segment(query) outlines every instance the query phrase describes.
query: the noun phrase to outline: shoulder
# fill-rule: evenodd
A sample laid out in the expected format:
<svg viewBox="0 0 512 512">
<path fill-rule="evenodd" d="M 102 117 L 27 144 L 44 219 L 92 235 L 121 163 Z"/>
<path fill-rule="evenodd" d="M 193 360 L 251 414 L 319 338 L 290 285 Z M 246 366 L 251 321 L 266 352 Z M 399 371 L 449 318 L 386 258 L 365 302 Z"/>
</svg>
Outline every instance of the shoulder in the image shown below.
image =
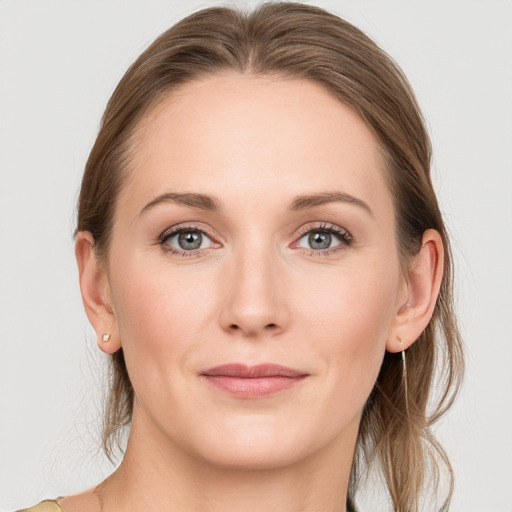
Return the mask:
<svg viewBox="0 0 512 512">
<path fill-rule="evenodd" d="M 22 509 L 15 512 L 63 512 L 57 501 L 53 500 L 45 500 L 40 503 L 30 508 Z"/>
<path fill-rule="evenodd" d="M 32 507 L 19 510 L 15 512 L 101 512 L 102 508 L 101 503 L 100 496 L 98 491 L 100 486 L 90 489 L 78 494 L 72 495 L 60 496 L 55 499 L 47 499 Z"/>
</svg>

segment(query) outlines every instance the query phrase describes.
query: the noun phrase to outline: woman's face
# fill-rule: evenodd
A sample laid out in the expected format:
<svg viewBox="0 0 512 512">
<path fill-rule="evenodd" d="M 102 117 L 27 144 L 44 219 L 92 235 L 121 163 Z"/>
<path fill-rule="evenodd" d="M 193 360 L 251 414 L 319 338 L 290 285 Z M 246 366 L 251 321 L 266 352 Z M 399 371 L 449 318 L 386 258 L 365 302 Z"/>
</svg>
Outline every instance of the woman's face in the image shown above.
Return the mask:
<svg viewBox="0 0 512 512">
<path fill-rule="evenodd" d="M 332 446 L 350 452 L 353 448 L 363 407 L 374 384 L 406 289 L 400 271 L 395 239 L 392 197 L 386 182 L 383 159 L 372 133 L 357 115 L 314 82 L 224 73 L 185 86 L 170 95 L 147 115 L 136 135 L 129 175 L 118 199 L 109 258 L 110 297 L 129 373 L 136 394 L 133 434 L 159 436 L 159 443 L 217 465 L 235 467 L 280 467 Z"/>
</svg>

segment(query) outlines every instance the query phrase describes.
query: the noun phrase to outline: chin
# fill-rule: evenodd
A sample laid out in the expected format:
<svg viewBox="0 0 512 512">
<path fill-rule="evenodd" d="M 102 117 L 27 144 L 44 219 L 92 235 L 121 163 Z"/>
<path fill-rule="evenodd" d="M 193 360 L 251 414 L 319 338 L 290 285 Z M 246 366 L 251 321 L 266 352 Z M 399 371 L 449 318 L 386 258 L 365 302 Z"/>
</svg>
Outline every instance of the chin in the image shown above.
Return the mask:
<svg viewBox="0 0 512 512">
<path fill-rule="evenodd" d="M 263 445 L 254 442 L 252 445 L 234 443 L 229 446 L 225 445 L 214 451 L 210 450 L 204 455 L 204 459 L 211 465 L 220 468 L 228 470 L 246 471 L 277 470 L 282 468 L 291 466 L 303 458 L 302 448 L 299 453 L 298 446 L 280 446 L 276 443 L 271 445 L 267 443 Z"/>
<path fill-rule="evenodd" d="M 251 422 L 245 421 L 236 426 L 232 425 L 228 428 L 217 428 L 207 433 L 205 437 L 200 440 L 196 448 L 202 458 L 214 466 L 219 468 L 239 470 L 273 470 L 291 466 L 319 449 L 327 440 L 314 435 L 306 424 L 301 428 L 300 422 L 289 423 L 285 426 L 259 420 Z M 215 439 L 209 437 L 215 431 Z"/>
</svg>

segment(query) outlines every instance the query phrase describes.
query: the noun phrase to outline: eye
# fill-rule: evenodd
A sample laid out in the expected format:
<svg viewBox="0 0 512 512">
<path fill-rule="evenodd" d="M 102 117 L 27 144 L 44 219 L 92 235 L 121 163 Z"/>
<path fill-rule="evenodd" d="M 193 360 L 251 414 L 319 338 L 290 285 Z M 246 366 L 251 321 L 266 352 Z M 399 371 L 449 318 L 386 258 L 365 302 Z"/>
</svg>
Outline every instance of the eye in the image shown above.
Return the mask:
<svg viewBox="0 0 512 512">
<path fill-rule="evenodd" d="M 297 241 L 297 246 L 315 251 L 329 252 L 329 249 L 342 248 L 341 246 L 349 246 L 352 240 L 350 234 L 343 229 L 333 225 L 324 225 L 309 230 Z"/>
<path fill-rule="evenodd" d="M 324 250 L 333 247 L 333 243 L 334 241 L 334 246 L 339 245 L 341 242 L 334 237 L 329 233 L 326 232 L 314 231 L 303 237 L 299 241 L 299 246 L 310 248 L 316 250 Z"/>
<path fill-rule="evenodd" d="M 185 227 L 183 228 L 176 229 L 171 232 L 164 235 L 161 240 L 162 245 L 168 250 L 179 252 L 189 252 L 204 249 L 210 247 L 213 243 L 209 236 L 201 230 L 196 228 Z"/>
</svg>

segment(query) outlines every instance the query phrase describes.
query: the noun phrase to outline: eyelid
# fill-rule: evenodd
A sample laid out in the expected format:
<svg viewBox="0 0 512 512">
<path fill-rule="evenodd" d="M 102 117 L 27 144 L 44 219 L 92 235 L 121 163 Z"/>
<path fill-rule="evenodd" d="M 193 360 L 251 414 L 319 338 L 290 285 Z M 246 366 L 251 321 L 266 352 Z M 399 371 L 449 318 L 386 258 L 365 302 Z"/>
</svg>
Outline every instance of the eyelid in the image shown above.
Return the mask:
<svg viewBox="0 0 512 512">
<path fill-rule="evenodd" d="M 324 222 L 319 222 L 315 223 L 310 222 L 301 227 L 298 231 L 295 238 L 297 239 L 302 237 L 306 234 L 313 231 L 325 231 L 333 233 L 343 237 L 348 241 L 353 239 L 351 233 L 346 229 L 342 227 L 335 224 Z"/>
<path fill-rule="evenodd" d="M 206 228 L 202 227 L 197 224 L 193 223 L 181 223 L 167 228 L 159 235 L 158 240 L 162 243 L 171 236 L 179 233 L 183 231 L 197 231 L 207 236 L 213 241 L 216 237 Z"/>
</svg>

